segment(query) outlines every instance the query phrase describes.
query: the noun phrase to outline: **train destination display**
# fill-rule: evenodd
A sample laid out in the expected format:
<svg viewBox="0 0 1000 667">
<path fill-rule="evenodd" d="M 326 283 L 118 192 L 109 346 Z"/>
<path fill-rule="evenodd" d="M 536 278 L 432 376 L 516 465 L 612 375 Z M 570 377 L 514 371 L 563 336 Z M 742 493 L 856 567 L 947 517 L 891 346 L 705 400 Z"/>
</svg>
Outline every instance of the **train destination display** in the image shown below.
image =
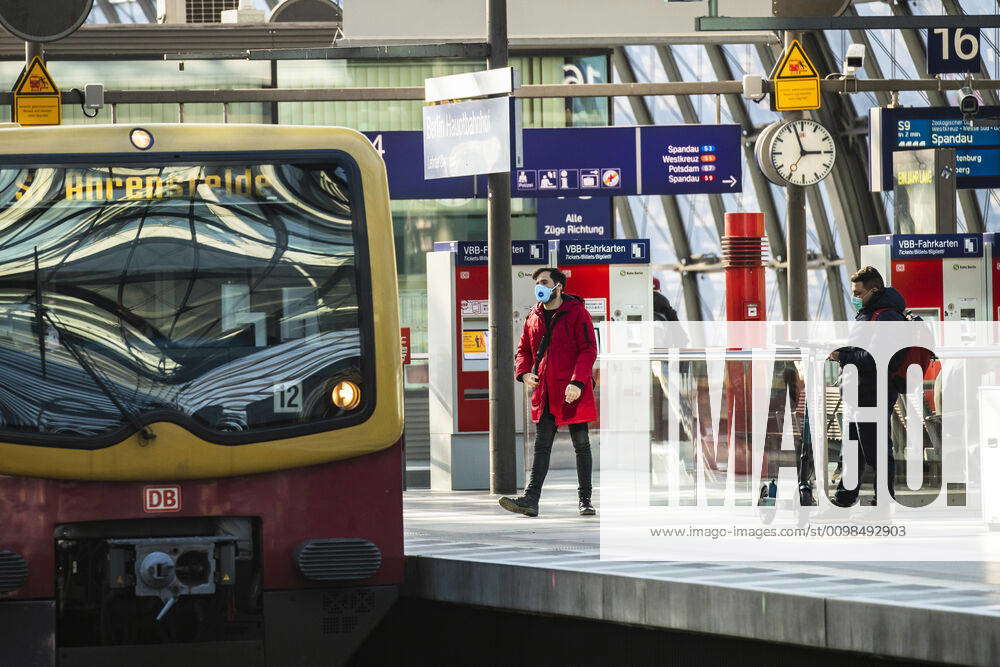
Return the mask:
<svg viewBox="0 0 1000 667">
<path fill-rule="evenodd" d="M 1000 107 L 983 107 L 971 122 L 966 120 L 960 110 L 954 107 L 934 107 L 930 108 L 873 108 L 870 115 L 871 185 L 873 191 L 887 191 L 892 189 L 892 152 L 930 148 L 955 148 L 957 187 L 963 189 L 1000 187 Z"/>
</svg>

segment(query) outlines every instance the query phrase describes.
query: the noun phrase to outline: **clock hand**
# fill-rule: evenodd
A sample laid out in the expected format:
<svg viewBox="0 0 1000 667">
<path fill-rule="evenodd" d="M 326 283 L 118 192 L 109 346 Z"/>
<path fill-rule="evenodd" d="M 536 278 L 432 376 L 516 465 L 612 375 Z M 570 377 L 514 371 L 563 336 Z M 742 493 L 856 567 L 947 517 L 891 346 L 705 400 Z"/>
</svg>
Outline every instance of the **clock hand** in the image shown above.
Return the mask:
<svg viewBox="0 0 1000 667">
<path fill-rule="evenodd" d="M 793 130 L 799 146 L 801 154 L 806 154 L 801 138 L 800 133 L 794 129 L 793 125 Z"/>
</svg>

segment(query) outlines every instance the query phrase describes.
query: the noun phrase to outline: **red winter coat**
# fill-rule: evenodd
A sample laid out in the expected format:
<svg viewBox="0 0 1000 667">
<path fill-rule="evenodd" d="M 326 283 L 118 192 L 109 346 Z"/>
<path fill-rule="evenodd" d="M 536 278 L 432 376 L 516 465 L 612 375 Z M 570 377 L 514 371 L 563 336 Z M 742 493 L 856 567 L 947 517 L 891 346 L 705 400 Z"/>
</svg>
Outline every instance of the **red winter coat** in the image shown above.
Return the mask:
<svg viewBox="0 0 1000 667">
<path fill-rule="evenodd" d="M 598 419 L 593 389 L 592 370 L 598 353 L 592 319 L 580 298 L 564 294 L 562 304 L 556 311 L 550 342 L 538 369 L 539 383 L 531 394 L 532 420 L 537 423 L 541 418 L 546 404 L 559 425 L 593 421 Z M 515 374 L 518 378 L 532 370 L 537 352 L 546 329 L 543 307 L 540 302 L 529 313 L 517 348 L 515 360 Z M 572 380 L 583 384 L 581 397 L 572 403 L 565 402 L 565 389 Z"/>
</svg>

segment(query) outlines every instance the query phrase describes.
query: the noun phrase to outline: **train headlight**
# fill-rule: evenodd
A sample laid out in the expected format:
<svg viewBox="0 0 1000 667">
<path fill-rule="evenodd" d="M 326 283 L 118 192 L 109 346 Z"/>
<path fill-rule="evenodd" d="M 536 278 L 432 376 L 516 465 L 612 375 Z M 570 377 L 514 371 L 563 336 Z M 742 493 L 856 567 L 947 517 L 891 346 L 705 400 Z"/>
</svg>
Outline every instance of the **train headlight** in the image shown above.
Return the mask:
<svg viewBox="0 0 1000 667">
<path fill-rule="evenodd" d="M 136 128 L 130 131 L 129 136 L 131 142 L 134 147 L 140 150 L 147 150 L 153 146 L 154 142 L 152 134 L 147 130 L 140 128 Z"/>
<path fill-rule="evenodd" d="M 353 382 L 344 380 L 337 383 L 334 387 L 331 393 L 331 399 L 334 405 L 343 410 L 352 410 L 358 407 L 361 401 L 361 391 L 357 384 Z"/>
</svg>

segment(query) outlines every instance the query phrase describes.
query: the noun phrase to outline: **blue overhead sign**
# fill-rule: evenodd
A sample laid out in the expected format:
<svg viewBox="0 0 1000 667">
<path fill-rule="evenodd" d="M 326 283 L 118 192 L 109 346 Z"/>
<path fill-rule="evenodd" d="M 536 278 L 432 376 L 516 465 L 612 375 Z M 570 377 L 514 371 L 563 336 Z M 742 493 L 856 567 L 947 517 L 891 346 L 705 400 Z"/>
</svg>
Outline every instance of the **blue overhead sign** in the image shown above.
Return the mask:
<svg viewBox="0 0 1000 667">
<path fill-rule="evenodd" d="M 601 241 L 592 241 L 569 239 L 549 242 L 557 246 L 557 265 L 592 264 L 648 264 L 650 260 L 650 241 L 646 239 L 628 239 Z"/>
<path fill-rule="evenodd" d="M 873 245 L 891 244 L 890 254 L 892 259 L 941 259 L 979 258 L 983 256 L 983 234 L 901 234 L 869 236 L 869 243 Z"/>
<path fill-rule="evenodd" d="M 741 128 L 737 125 L 676 125 L 665 126 L 533 129 L 524 131 L 524 167 L 512 172 L 512 192 L 515 197 L 534 197 L 704 194 L 742 191 L 742 165 Z"/>
<path fill-rule="evenodd" d="M 928 108 L 873 108 L 870 113 L 871 187 L 873 191 L 887 191 L 892 189 L 892 155 L 893 151 L 923 148 L 956 148 L 957 187 L 963 189 L 1000 187 L 1000 126 L 974 126 L 966 123 L 960 110 L 954 107 L 932 107 Z M 976 118 L 1000 118 L 1000 107 L 982 107 Z"/>
<path fill-rule="evenodd" d="M 544 239 L 576 238 L 581 239 L 611 238 L 613 234 L 613 218 L 611 208 L 612 204 L 610 199 L 605 197 L 569 197 L 565 198 L 538 198 L 537 211 L 537 238 Z"/>
<path fill-rule="evenodd" d="M 677 126 L 652 126 L 640 128 L 641 152 L 641 194 L 692 194 L 738 192 L 742 191 L 742 151 L 741 144 L 742 130 L 739 125 L 681 125 Z"/>
<path fill-rule="evenodd" d="M 524 167 L 513 171 L 511 187 L 513 197 L 612 196 L 636 194 L 638 188 L 636 150 L 636 127 L 593 127 L 579 128 L 524 129 Z"/>
<path fill-rule="evenodd" d="M 455 261 L 457 266 L 471 266 L 488 264 L 488 244 L 484 241 L 446 241 L 448 242 L 434 242 L 434 251 L 444 251 L 456 253 Z M 512 265 L 531 265 L 544 266 L 548 265 L 548 255 L 546 241 L 512 241 Z"/>
<path fill-rule="evenodd" d="M 472 176 L 438 179 L 425 179 L 422 167 L 424 160 L 423 137 L 422 131 L 385 131 L 364 133 L 384 159 L 387 168 L 390 198 L 395 199 L 447 199 L 485 197 L 487 192 L 485 178 Z"/>
<path fill-rule="evenodd" d="M 686 194 L 742 192 L 742 163 L 741 130 L 738 125 L 678 125 L 671 126 L 566 128 L 532 129 L 523 131 L 524 168 L 512 171 L 511 186 L 512 196 L 528 198 L 566 197 L 605 197 L 642 194 Z M 422 166 L 425 162 L 423 133 L 419 131 L 365 132 L 386 161 L 391 197 L 395 199 L 437 199 L 486 197 L 486 177 L 425 178 Z"/>
</svg>

